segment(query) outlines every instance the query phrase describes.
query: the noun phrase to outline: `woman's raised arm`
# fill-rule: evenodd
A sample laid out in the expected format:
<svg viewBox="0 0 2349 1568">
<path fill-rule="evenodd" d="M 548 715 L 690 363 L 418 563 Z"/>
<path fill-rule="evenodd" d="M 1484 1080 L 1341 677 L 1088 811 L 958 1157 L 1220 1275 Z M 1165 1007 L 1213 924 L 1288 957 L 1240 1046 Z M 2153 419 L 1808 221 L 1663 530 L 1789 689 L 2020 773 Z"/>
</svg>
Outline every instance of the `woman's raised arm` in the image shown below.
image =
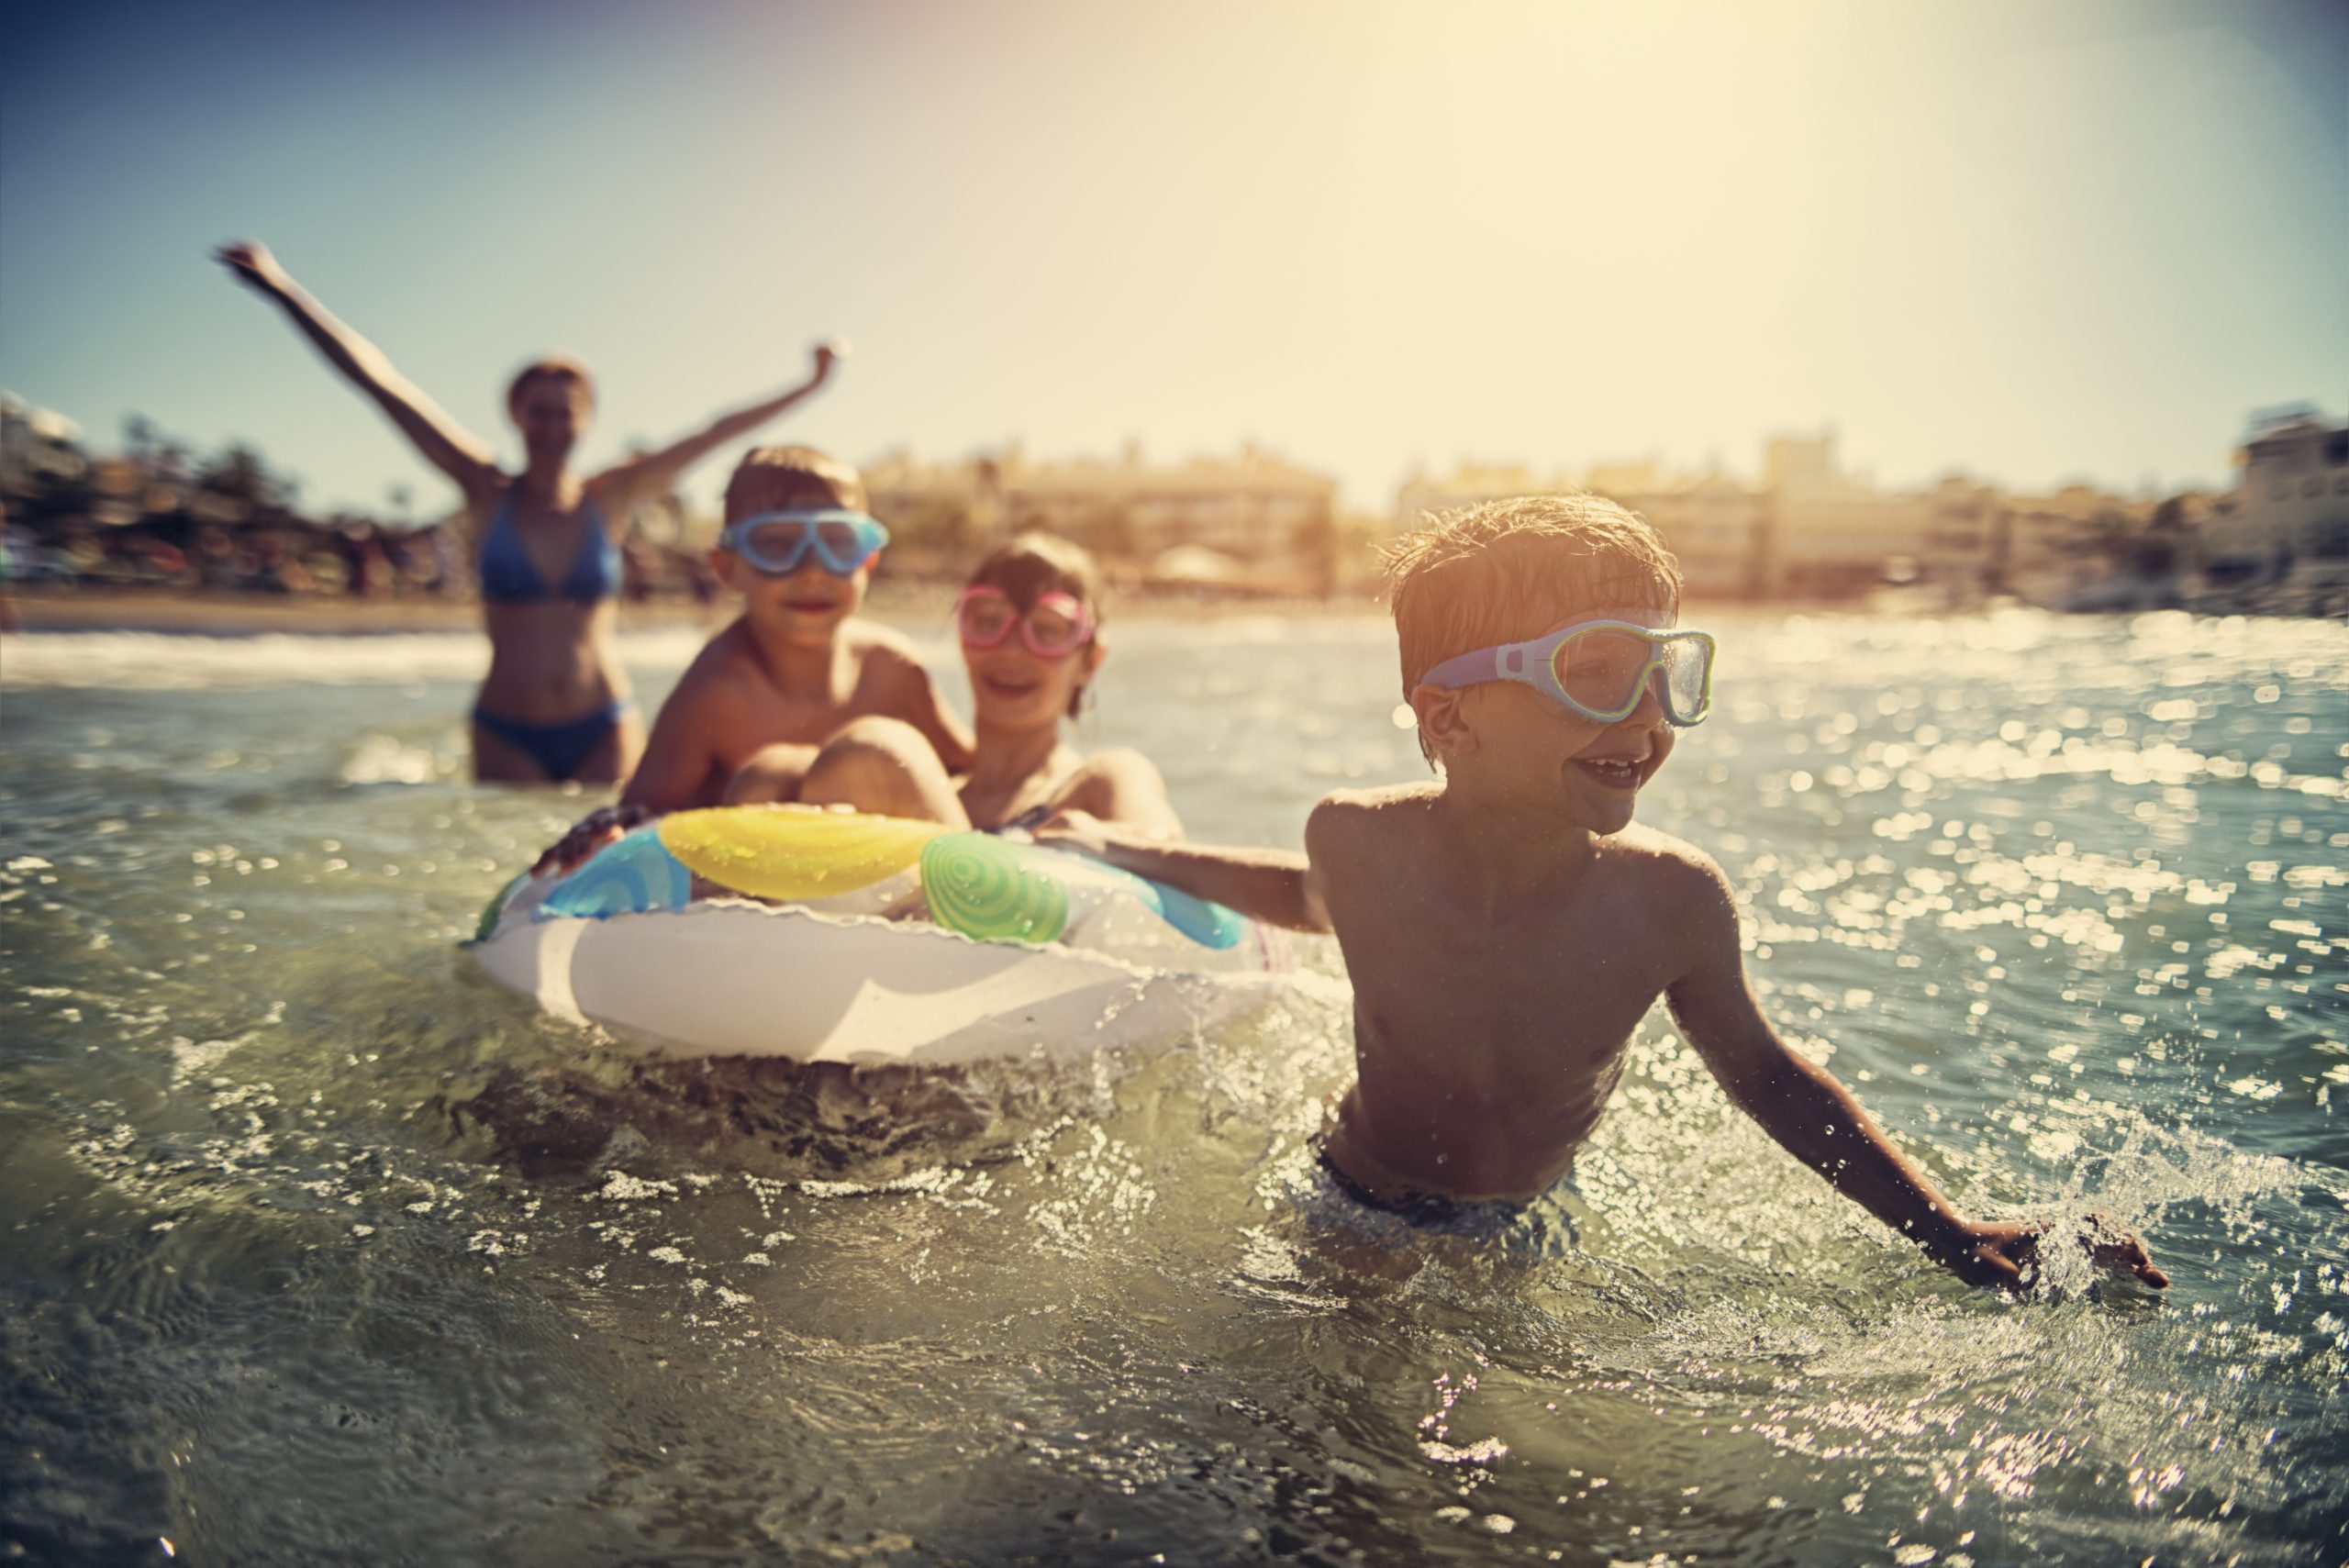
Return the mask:
<svg viewBox="0 0 2349 1568">
<path fill-rule="evenodd" d="M 460 426 L 418 388 L 403 377 L 375 346 L 340 322 L 296 284 L 262 244 L 237 243 L 221 247 L 214 255 L 240 281 L 276 303 L 340 372 L 380 406 L 428 462 L 454 480 L 472 500 L 494 487 L 498 477 L 490 448 Z"/>
<path fill-rule="evenodd" d="M 706 428 L 662 450 L 625 461 L 599 473 L 594 483 L 604 496 L 607 512 L 624 512 L 630 505 L 652 499 L 668 492 L 685 469 L 711 451 L 774 419 L 824 385 L 842 350 L 828 341 L 813 350 L 813 370 L 807 382 L 770 398 L 718 417 Z"/>
</svg>

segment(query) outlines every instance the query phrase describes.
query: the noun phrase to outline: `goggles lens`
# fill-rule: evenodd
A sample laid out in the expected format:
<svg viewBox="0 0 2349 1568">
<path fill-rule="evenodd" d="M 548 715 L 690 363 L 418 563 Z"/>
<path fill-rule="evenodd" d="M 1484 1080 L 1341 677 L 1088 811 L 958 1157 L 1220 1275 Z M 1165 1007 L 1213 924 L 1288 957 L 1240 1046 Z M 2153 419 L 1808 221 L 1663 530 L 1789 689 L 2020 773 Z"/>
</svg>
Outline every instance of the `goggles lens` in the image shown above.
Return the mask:
<svg viewBox="0 0 2349 1568">
<path fill-rule="evenodd" d="M 1676 724 L 1692 725 L 1704 717 L 1710 707 L 1711 639 L 1694 632 L 1643 634 L 1625 628 L 1601 626 L 1579 629 L 1560 641 L 1552 654 L 1552 665 L 1559 688 L 1574 706 L 1592 719 L 1615 720 L 1627 716 L 1638 706 L 1644 687 L 1659 670 L 1664 676 L 1660 695 L 1668 717 Z"/>
<path fill-rule="evenodd" d="M 961 605 L 959 630 L 963 640 L 978 646 L 990 647 L 1001 642 L 1019 617 L 1008 598 L 973 596 L 966 594 Z"/>
<path fill-rule="evenodd" d="M 798 571 L 811 550 L 824 570 L 842 577 L 855 572 L 878 552 L 887 539 L 887 529 L 876 520 L 859 513 L 829 509 L 768 513 L 736 523 L 726 529 L 721 541 L 763 573 L 778 576 Z"/>
<path fill-rule="evenodd" d="M 1075 651 L 1093 632 L 1093 620 L 1085 607 L 1069 595 L 1046 594 L 1023 616 L 1006 592 L 990 584 L 975 584 L 965 590 L 957 606 L 958 629 L 963 642 L 984 650 L 1000 645 L 1017 627 L 1025 646 L 1039 657 L 1058 658 Z"/>
</svg>

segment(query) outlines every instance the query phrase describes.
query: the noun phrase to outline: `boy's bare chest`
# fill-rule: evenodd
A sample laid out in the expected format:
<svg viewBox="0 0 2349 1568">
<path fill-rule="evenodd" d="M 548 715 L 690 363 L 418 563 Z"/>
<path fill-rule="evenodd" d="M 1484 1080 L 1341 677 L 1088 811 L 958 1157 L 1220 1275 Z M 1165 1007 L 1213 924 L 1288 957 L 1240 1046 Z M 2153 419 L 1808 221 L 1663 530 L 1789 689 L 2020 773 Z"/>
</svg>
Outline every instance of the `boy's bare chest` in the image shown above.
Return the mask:
<svg viewBox="0 0 2349 1568">
<path fill-rule="evenodd" d="M 722 727 L 724 733 L 718 750 L 736 764 L 762 748 L 780 743 L 820 745 L 847 722 L 880 709 L 863 669 L 852 669 L 836 689 L 840 695 L 829 700 L 810 695 L 785 693 L 759 671 L 745 672 L 730 684 Z"/>
<path fill-rule="evenodd" d="M 1332 906 L 1364 1027 L 1399 1040 L 1447 1042 L 1448 1048 L 1508 1056 L 1523 1051 L 1554 1064 L 1561 1054 L 1609 1059 L 1634 1029 L 1670 978 L 1670 961 L 1648 912 L 1635 904 L 1601 897 L 1531 916 L 1497 918 L 1436 898 L 1381 908 L 1364 918 Z"/>
</svg>

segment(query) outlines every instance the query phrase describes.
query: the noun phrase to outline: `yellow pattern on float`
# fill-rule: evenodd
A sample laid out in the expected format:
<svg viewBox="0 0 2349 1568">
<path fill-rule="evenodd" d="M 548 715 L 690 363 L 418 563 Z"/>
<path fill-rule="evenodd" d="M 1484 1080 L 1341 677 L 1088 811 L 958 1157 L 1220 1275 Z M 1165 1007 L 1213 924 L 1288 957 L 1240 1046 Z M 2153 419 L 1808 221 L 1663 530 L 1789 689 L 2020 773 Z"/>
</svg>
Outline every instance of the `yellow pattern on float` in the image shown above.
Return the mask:
<svg viewBox="0 0 2349 1568">
<path fill-rule="evenodd" d="M 855 891 L 915 865 L 925 844 L 946 830 L 939 824 L 793 805 L 758 805 L 718 807 L 674 813 L 661 820 L 658 831 L 662 845 L 692 872 L 733 891 L 767 900 L 808 900 Z"/>
</svg>

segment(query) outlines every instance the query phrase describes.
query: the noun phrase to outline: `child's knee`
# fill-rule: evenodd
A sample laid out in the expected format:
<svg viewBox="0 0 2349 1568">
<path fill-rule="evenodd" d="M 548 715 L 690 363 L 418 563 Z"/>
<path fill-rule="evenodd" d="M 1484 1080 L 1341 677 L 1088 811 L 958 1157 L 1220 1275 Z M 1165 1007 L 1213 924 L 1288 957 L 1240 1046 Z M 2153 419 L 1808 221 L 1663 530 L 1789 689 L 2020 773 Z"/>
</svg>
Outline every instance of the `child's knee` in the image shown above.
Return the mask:
<svg viewBox="0 0 2349 1568">
<path fill-rule="evenodd" d="M 853 721 L 831 737 L 807 773 L 798 798 L 809 804 L 845 804 L 881 814 L 948 819 L 957 809 L 952 784 L 929 740 L 908 724 L 890 718 L 868 717 Z"/>
<path fill-rule="evenodd" d="M 816 749 L 803 744 L 779 743 L 763 748 L 748 758 L 729 783 L 724 800 L 727 805 L 787 802 L 797 798 L 803 782 L 817 756 Z"/>
<path fill-rule="evenodd" d="M 934 758 L 934 749 L 921 732 L 905 720 L 883 716 L 865 716 L 849 721 L 829 738 L 822 750 L 823 757 L 855 756 L 889 759 L 911 765 Z"/>
</svg>

